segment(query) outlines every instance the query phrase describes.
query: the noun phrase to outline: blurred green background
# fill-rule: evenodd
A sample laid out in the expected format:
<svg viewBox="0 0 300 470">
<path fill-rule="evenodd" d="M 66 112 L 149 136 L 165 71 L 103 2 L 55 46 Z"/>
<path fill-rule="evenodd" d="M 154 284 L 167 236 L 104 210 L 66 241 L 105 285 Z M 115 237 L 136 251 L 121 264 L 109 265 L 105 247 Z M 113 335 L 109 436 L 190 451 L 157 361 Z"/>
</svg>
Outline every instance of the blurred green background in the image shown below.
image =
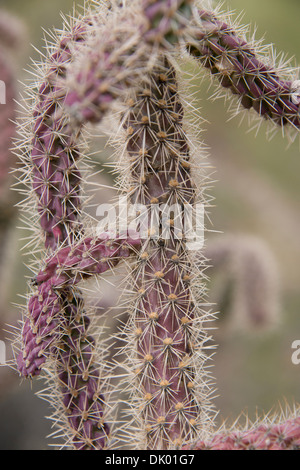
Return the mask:
<svg viewBox="0 0 300 470">
<path fill-rule="evenodd" d="M 250 132 L 246 120 L 240 124 L 240 117 L 229 120 L 229 114 L 222 100 L 213 101 L 208 99 L 213 91 L 207 89 L 210 81 L 205 75 L 195 99 L 201 109 L 201 116 L 206 120 L 203 139 L 209 148 L 210 160 L 215 169 L 214 177 L 217 181 L 211 190 L 215 206 L 211 209 L 212 229 L 227 234 L 242 234 L 253 235 L 263 240 L 273 252 L 280 271 L 280 320 L 278 326 L 264 333 L 251 331 L 230 329 L 222 334 L 222 322 L 216 336 L 218 347 L 214 360 L 213 374 L 216 379 L 217 397 L 215 401 L 216 408 L 220 410 L 219 420 L 229 417 L 229 423 L 245 410 L 253 420 L 257 413 L 267 412 L 285 400 L 290 404 L 299 400 L 300 367 L 291 363 L 291 343 L 300 338 L 300 171 L 299 138 L 287 149 L 287 141 L 278 133 L 270 142 L 266 139 L 264 122 L 259 133 Z M 50 423 L 43 417 L 49 413 L 47 406 L 32 394 L 41 384 L 20 383 L 13 373 L 0 371 L 0 449 L 47 449 L 46 435 L 50 432 Z M 264 37 L 264 43 L 274 43 L 276 50 L 295 57 L 294 64 L 300 64 L 299 47 L 299 28 L 300 4 L 298 0 L 227 0 L 222 8 L 243 13 L 242 23 L 256 26 L 256 38 Z M 27 26 L 27 35 L 23 50 L 18 51 L 15 58 L 17 71 L 20 81 L 28 79 L 28 75 L 24 70 L 30 62 L 30 57 L 37 58 L 38 54 L 31 45 L 41 49 L 43 45 L 43 28 L 61 27 L 60 11 L 67 13 L 72 10 L 73 1 L 69 0 L 0 0 L 0 7 L 16 14 Z M 20 243 L 16 243 L 15 255 L 12 261 L 12 280 L 8 288 L 10 302 L 19 302 L 18 296 L 26 291 L 25 273 L 20 252 Z M 8 323 L 14 323 L 19 315 L 13 309 L 13 320 L 5 318 Z M 209 237 L 222 235 L 209 234 Z"/>
</svg>

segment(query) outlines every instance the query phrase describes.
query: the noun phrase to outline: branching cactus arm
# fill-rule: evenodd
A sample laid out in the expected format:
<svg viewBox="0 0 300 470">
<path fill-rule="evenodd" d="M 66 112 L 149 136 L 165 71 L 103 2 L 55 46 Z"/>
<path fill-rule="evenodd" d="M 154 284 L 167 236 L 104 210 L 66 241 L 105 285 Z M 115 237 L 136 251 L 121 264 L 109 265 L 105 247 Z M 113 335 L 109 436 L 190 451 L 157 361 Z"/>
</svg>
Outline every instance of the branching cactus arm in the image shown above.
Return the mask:
<svg viewBox="0 0 300 470">
<path fill-rule="evenodd" d="M 136 428 L 134 440 L 140 435 L 141 446 L 150 449 L 173 449 L 192 439 L 209 427 L 211 406 L 209 402 L 210 377 L 205 367 L 207 333 L 204 326 L 209 316 L 202 305 L 205 301 L 201 294 L 201 271 L 197 268 L 193 254 L 188 247 L 184 231 L 184 208 L 188 207 L 194 211 L 196 203 L 203 202 L 203 188 L 197 187 L 195 173 L 197 174 L 193 151 L 199 153 L 201 149 L 195 149 L 185 129 L 184 110 L 178 87 L 176 72 L 167 58 L 161 57 L 147 79 L 128 100 L 128 108 L 122 121 L 127 141 L 120 161 L 122 178 L 121 189 L 127 188 L 128 203 L 143 207 L 149 221 L 156 212 L 159 221 L 148 228 L 142 236 L 144 240 L 135 266 L 129 274 L 132 295 L 128 295 L 130 317 L 123 338 L 128 359 L 126 367 L 132 382 L 130 382 L 129 415 L 134 417 L 131 432 L 127 424 L 124 429 L 130 437 Z M 165 219 L 160 215 L 165 211 Z"/>
<path fill-rule="evenodd" d="M 40 225 L 45 241 L 45 247 L 53 250 L 67 239 L 73 231 L 80 214 L 80 193 L 81 175 L 78 168 L 78 161 L 81 155 L 78 145 L 78 131 L 74 132 L 68 124 L 68 119 L 63 110 L 62 106 L 65 95 L 64 89 L 58 82 L 58 77 L 63 77 L 68 63 L 72 60 L 72 51 L 77 42 L 83 41 L 88 25 L 84 23 L 75 25 L 68 34 L 60 39 L 58 44 L 41 72 L 42 78 L 38 85 L 39 89 L 27 90 L 33 104 L 33 109 L 29 111 L 29 119 L 20 123 L 20 151 L 23 162 L 24 174 L 23 182 L 30 188 L 36 202 L 39 216 L 37 225 Z M 38 238 L 40 241 L 40 231 Z"/>
<path fill-rule="evenodd" d="M 204 450 L 272 450 L 299 450 L 300 444 L 300 418 L 296 416 L 291 418 L 278 420 L 275 417 L 273 421 L 269 419 L 265 419 L 258 424 L 248 427 L 248 429 L 240 429 L 233 428 L 229 430 L 221 430 L 215 433 L 211 439 L 206 441 L 200 441 L 190 447 L 187 446 L 183 449 Z"/>
<path fill-rule="evenodd" d="M 220 79 L 221 86 L 229 88 L 240 97 L 241 105 L 282 126 L 288 125 L 299 130 L 298 92 L 294 80 L 283 79 L 257 58 L 251 48 L 213 14 L 201 10 L 197 21 L 197 3 L 189 0 L 145 0 L 130 3 L 114 2 L 114 7 L 106 9 L 101 1 L 96 2 L 96 12 L 80 19 L 66 35 L 60 37 L 43 70 L 39 89 L 34 91 L 29 124 L 22 135 L 23 161 L 25 165 L 26 183 L 35 197 L 35 207 L 43 236 L 45 264 L 36 271 L 36 289 L 29 303 L 29 314 L 22 327 L 23 350 L 18 359 L 19 369 L 24 376 L 38 375 L 44 364 L 50 387 L 47 397 L 55 408 L 54 418 L 67 445 L 77 449 L 107 449 L 111 433 L 107 411 L 110 407 L 102 358 L 98 353 L 100 332 L 90 335 L 90 320 L 78 282 L 116 266 L 122 258 L 130 258 L 129 320 L 121 335 L 127 360 L 122 366 L 126 370 L 125 389 L 129 394 L 127 405 L 131 419 L 120 431 L 141 449 L 176 449 L 193 442 L 206 442 L 215 413 L 210 400 L 212 391 L 211 377 L 205 366 L 207 360 L 206 349 L 208 338 L 205 322 L 211 319 L 206 308 L 203 266 L 190 251 L 185 235 L 176 233 L 177 222 L 185 220 L 187 205 L 193 209 L 199 201 L 205 205 L 203 179 L 199 188 L 196 183 L 197 163 L 201 168 L 202 157 L 199 148 L 194 148 L 186 130 L 183 102 L 178 87 L 177 59 L 180 46 L 184 46 Z M 79 139 L 86 124 L 98 124 L 128 95 L 119 126 L 123 141 L 120 169 L 121 191 L 126 194 L 129 204 L 143 205 L 148 216 L 154 207 L 162 214 L 166 206 L 173 208 L 165 221 L 160 219 L 154 230 L 149 226 L 139 239 L 112 240 L 110 245 L 87 237 L 81 211 L 82 175 L 79 170 Z M 156 233 L 167 227 L 169 237 Z"/>
<path fill-rule="evenodd" d="M 45 362 L 58 346 L 60 337 L 64 335 L 65 320 L 66 298 L 71 299 L 72 294 L 79 282 L 87 278 L 101 274 L 111 269 L 119 263 L 121 259 L 127 258 L 134 249 L 139 246 L 139 239 L 132 239 L 110 240 L 108 235 L 104 234 L 99 240 L 88 238 L 70 247 L 63 248 L 46 260 L 45 266 L 37 275 L 35 281 L 37 292 L 29 299 L 28 308 L 29 314 L 23 327 L 23 348 L 18 357 L 18 368 L 22 376 L 29 377 L 39 375 Z"/>
<path fill-rule="evenodd" d="M 71 441 L 76 448 L 103 448 L 106 444 L 109 431 L 103 421 L 103 406 L 98 404 L 99 399 L 103 402 L 103 396 L 98 391 L 99 373 L 93 364 L 95 363 L 93 347 L 94 340 L 89 337 L 87 332 L 89 320 L 85 313 L 80 291 L 76 290 L 76 276 L 80 278 L 108 269 L 111 264 L 117 264 L 120 258 L 128 255 L 128 250 L 121 248 L 114 262 L 110 253 L 109 262 L 95 263 L 96 252 L 94 245 L 80 254 L 92 257 L 93 261 L 86 265 L 86 259 L 75 266 L 76 274 L 74 279 L 66 280 L 67 267 L 60 266 L 58 276 L 57 269 L 47 277 L 53 266 L 50 259 L 47 265 L 46 272 L 37 274 L 38 293 L 29 300 L 29 316 L 22 327 L 24 348 L 18 357 L 18 366 L 21 373 L 26 376 L 39 375 L 41 368 L 51 353 L 55 365 L 52 370 L 53 378 L 58 377 L 58 400 L 55 405 L 63 411 L 62 416 L 69 415 L 67 421 L 74 435 Z M 27 134 L 23 151 L 26 169 L 30 168 L 32 190 L 38 198 L 39 223 L 45 235 L 45 248 L 54 252 L 66 243 L 71 245 L 80 233 L 78 223 L 80 216 L 80 189 L 81 177 L 77 165 L 80 154 L 77 146 L 81 128 L 71 129 L 68 118 L 63 109 L 65 94 L 62 80 L 67 66 L 72 62 L 72 54 L 79 42 L 84 42 L 88 29 L 96 25 L 87 18 L 72 27 L 69 35 L 61 37 L 47 64 L 44 73 L 45 78 L 40 85 L 37 95 L 33 93 L 36 102 L 33 108 L 32 115 L 34 122 L 29 138 Z M 70 252 L 68 247 L 54 254 L 54 259 L 62 261 L 63 255 Z M 94 120 L 90 116 L 84 116 L 83 123 Z M 94 431 L 96 424 L 101 424 L 99 433 Z M 98 264 L 91 272 L 91 264 Z M 53 405 L 53 393 L 49 395 Z M 29 149 L 30 161 L 26 160 Z M 78 380 L 83 388 L 78 388 Z M 80 266 L 85 263 L 85 269 Z"/>
<path fill-rule="evenodd" d="M 98 337 L 100 332 L 96 331 L 95 339 L 90 335 L 90 315 L 86 311 L 82 294 L 76 286 L 79 280 L 108 270 L 129 254 L 123 242 L 113 248 L 107 241 L 86 239 L 74 245 L 76 239 L 82 237 L 80 222 L 80 206 L 81 177 L 77 165 L 80 154 L 77 144 L 81 129 L 73 131 L 63 110 L 65 93 L 61 79 L 78 43 L 83 41 L 88 28 L 92 28 L 93 22 L 87 17 L 75 24 L 68 35 L 60 36 L 47 64 L 41 72 L 43 77 L 38 89 L 29 92 L 32 98 L 33 106 L 27 126 L 22 120 L 20 134 L 24 134 L 22 141 L 22 159 L 25 164 L 26 183 L 35 195 L 47 255 L 45 271 L 37 273 L 36 281 L 38 293 L 33 293 L 28 305 L 29 309 L 22 328 L 22 349 L 17 360 L 19 372 L 25 377 L 39 375 L 42 367 L 46 365 L 44 375 L 47 379 L 48 389 L 42 394 L 54 408 L 53 419 L 58 427 L 65 445 L 78 449 L 102 449 L 107 445 L 110 429 L 107 423 L 107 413 L 112 407 L 106 405 L 103 393 L 105 382 L 103 375 L 103 358 L 99 351 Z M 25 210 L 28 211 L 28 201 L 24 201 Z M 49 258 L 49 251 L 53 253 Z"/>
<path fill-rule="evenodd" d="M 65 104 L 74 120 L 79 124 L 86 121 L 99 123 L 111 108 L 115 100 L 122 98 L 129 88 L 134 88 L 139 81 L 144 79 L 145 75 L 155 62 L 157 54 L 162 50 L 170 50 L 172 46 L 182 41 L 183 31 L 188 27 L 188 22 L 192 15 L 192 0 L 177 0 L 154 2 L 150 0 L 145 0 L 141 3 L 133 1 L 129 8 L 125 8 L 112 13 L 105 24 L 99 24 L 95 35 L 83 50 L 77 61 L 70 71 L 67 82 L 69 91 L 65 101 Z"/>
<path fill-rule="evenodd" d="M 243 32 L 235 26 L 230 17 L 200 8 L 198 20 L 194 26 L 189 30 L 190 37 L 187 41 L 187 47 L 190 54 L 218 80 L 222 88 L 230 90 L 232 94 L 236 95 L 241 108 L 252 109 L 260 116 L 280 127 L 291 127 L 292 132 L 291 137 L 298 135 L 300 127 L 300 92 L 299 69 L 293 67 L 279 66 L 273 58 L 271 49 L 267 50 L 268 54 L 261 52 L 254 42 L 250 43 Z"/>
<path fill-rule="evenodd" d="M 150 448 L 176 448 L 196 435 L 207 414 L 204 395 L 200 406 L 201 385 L 204 388 L 205 334 L 201 332 L 201 320 L 205 321 L 205 314 L 197 310 L 198 299 L 194 299 L 190 285 L 197 277 L 190 272 L 192 267 L 184 242 L 174 241 L 174 233 L 171 240 L 161 245 L 147 237 L 136 272 L 139 281 L 132 280 L 139 294 L 131 310 L 133 314 L 129 322 L 134 331 L 142 331 L 140 342 L 133 348 L 134 339 L 129 341 L 133 356 L 128 359 L 137 368 L 142 367 L 140 384 L 136 383 L 137 395 L 131 397 L 134 414 L 141 405 L 140 401 L 148 397 L 144 412 L 136 419 L 143 422 L 141 433 L 144 445 Z M 128 139 L 127 150 L 130 156 L 130 186 L 137 189 L 131 191 L 129 203 L 144 205 L 149 212 L 152 205 L 177 205 L 182 212 L 185 203 L 193 207 L 197 197 L 194 183 L 191 177 L 190 144 L 183 125 L 183 107 L 179 98 L 175 71 L 167 60 L 159 58 L 154 66 L 155 72 L 143 73 L 139 87 L 133 82 L 133 89 L 137 88 L 136 92 L 129 100 L 128 122 L 123 121 Z M 141 54 L 133 50 L 133 57 L 128 55 L 133 42 L 125 35 L 127 44 L 115 39 L 122 36 L 122 28 L 117 33 L 110 28 L 98 48 L 91 44 L 89 55 L 84 54 L 78 66 L 79 74 L 70 84 L 71 90 L 66 101 L 71 113 L 81 109 L 81 119 L 88 119 L 93 122 L 102 120 L 103 113 L 124 88 L 128 88 L 128 76 L 132 80 L 131 68 L 135 64 L 140 75 L 144 63 L 149 69 L 149 60 L 143 45 Z M 190 348 L 194 340 L 195 354 Z M 130 340 L 133 330 L 127 333 Z"/>
</svg>

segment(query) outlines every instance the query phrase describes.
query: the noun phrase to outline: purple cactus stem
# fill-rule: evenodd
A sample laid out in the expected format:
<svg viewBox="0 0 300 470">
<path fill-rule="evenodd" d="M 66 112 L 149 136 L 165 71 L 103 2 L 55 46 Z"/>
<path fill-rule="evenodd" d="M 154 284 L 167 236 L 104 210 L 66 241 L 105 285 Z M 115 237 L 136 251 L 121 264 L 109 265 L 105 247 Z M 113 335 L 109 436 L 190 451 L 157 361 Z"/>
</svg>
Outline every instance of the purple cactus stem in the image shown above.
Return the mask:
<svg viewBox="0 0 300 470">
<path fill-rule="evenodd" d="M 132 430 L 138 425 L 141 429 L 141 448 L 154 449 L 176 449 L 196 436 L 199 428 L 205 421 L 207 401 L 199 402 L 201 394 L 197 374 L 201 374 L 201 379 L 209 387 L 203 368 L 205 360 L 205 330 L 200 332 L 195 325 L 205 317 L 205 313 L 198 310 L 203 299 L 195 298 L 192 289 L 196 276 L 188 254 L 185 239 L 177 239 L 174 228 L 176 216 L 170 213 L 170 235 L 167 239 L 160 232 L 161 220 L 152 234 L 150 227 L 147 238 L 143 241 L 135 268 L 131 271 L 130 283 L 132 293 L 124 341 L 128 343 L 128 367 L 132 372 L 130 415 L 136 417 L 132 424 Z M 183 212 L 184 204 L 194 205 L 197 197 L 192 171 L 190 142 L 184 128 L 184 111 L 178 90 L 176 73 L 170 62 L 163 55 L 155 65 L 154 69 L 131 97 L 122 122 L 127 135 L 126 144 L 127 159 L 122 163 L 130 168 L 127 192 L 130 204 L 142 204 L 150 212 L 155 205 L 161 209 L 166 205 L 170 207 L 177 203 Z M 201 358 L 197 364 L 196 349 L 201 349 Z"/>
<path fill-rule="evenodd" d="M 240 38 L 235 30 L 211 12 L 200 10 L 198 20 L 192 0 L 143 0 L 127 7 L 124 2 L 114 2 L 110 7 L 96 1 L 96 16 L 89 10 L 86 17 L 74 22 L 67 33 L 59 37 L 43 67 L 43 76 L 36 90 L 32 91 L 32 122 L 23 147 L 24 174 L 30 169 L 31 192 L 35 195 L 36 209 L 43 238 L 45 261 L 33 280 L 33 291 L 28 303 L 21 336 L 22 348 L 17 358 L 17 367 L 21 376 L 29 378 L 38 377 L 46 366 L 49 385 L 49 400 L 54 409 L 53 418 L 68 446 L 78 450 L 102 450 L 107 448 L 111 434 L 109 415 L 115 403 L 108 403 L 107 384 L 117 368 L 124 367 L 126 388 L 121 391 L 129 394 L 125 414 L 131 418 L 118 430 L 137 447 L 149 449 L 223 450 L 244 449 L 286 450 L 300 448 L 299 418 L 292 418 L 280 423 L 262 423 L 247 430 L 221 431 L 210 435 L 214 411 L 211 401 L 212 386 L 210 373 L 206 369 L 208 336 L 204 323 L 212 319 L 207 310 L 203 280 L 204 261 L 189 253 L 186 235 L 178 238 L 175 229 L 177 216 L 183 218 L 186 206 L 194 207 L 199 202 L 205 204 L 204 188 L 197 186 L 194 146 L 185 129 L 185 112 L 178 85 L 175 58 L 181 45 L 185 44 L 192 55 L 219 80 L 221 87 L 236 95 L 245 109 L 253 109 L 261 116 L 281 126 L 290 125 L 299 131 L 300 81 L 280 77 L 280 73 L 265 63 L 245 40 Z M 115 101 L 127 97 L 122 110 L 119 126 L 125 145 L 121 154 L 121 189 L 130 204 L 142 204 L 150 214 L 154 206 L 162 213 L 165 206 L 181 208 L 179 216 L 172 209 L 168 217 L 169 238 L 163 238 L 161 218 L 156 228 L 150 227 L 145 237 L 128 236 L 111 239 L 107 233 L 95 239 L 86 235 L 81 212 L 82 175 L 79 169 L 81 154 L 80 141 L 85 124 L 99 124 L 107 113 L 114 111 Z M 79 283 L 113 269 L 125 258 L 129 259 L 128 321 L 117 338 L 126 344 L 120 348 L 123 362 L 105 362 L 107 350 L 101 357 L 100 328 L 92 335 L 92 317 L 87 311 Z M 106 375 L 106 367 L 113 368 Z M 211 439 L 203 440 L 209 434 Z"/>
<path fill-rule="evenodd" d="M 217 78 L 222 86 L 226 88 L 239 97 L 241 105 L 246 109 L 253 108 L 258 114 L 280 126 L 290 125 L 298 131 L 300 127 L 300 116 L 299 112 L 300 100 L 300 80 L 288 80 L 281 78 L 274 68 L 264 63 L 257 55 L 255 50 L 244 40 L 239 37 L 233 27 L 223 22 L 214 13 L 204 10 L 199 11 L 200 21 L 193 31 L 189 31 L 191 38 L 188 47 L 189 53 L 193 56 Z"/>
<path fill-rule="evenodd" d="M 70 237 L 72 242 L 72 230 L 79 230 L 78 223 L 80 212 L 80 191 L 81 175 L 77 167 L 77 163 L 81 155 L 77 145 L 79 131 L 75 132 L 69 127 L 67 120 L 62 111 L 62 107 L 65 97 L 65 91 L 61 81 L 66 72 L 66 68 L 71 61 L 74 45 L 83 42 L 90 23 L 86 20 L 75 24 L 70 33 L 61 39 L 56 49 L 48 60 L 46 76 L 38 91 L 37 98 L 37 103 L 33 112 L 33 137 L 31 145 L 32 187 L 37 197 L 37 203 L 41 227 L 45 235 L 45 247 L 53 250 Z"/>
<path fill-rule="evenodd" d="M 150 0 L 143 0 L 142 6 L 144 14 L 148 22 L 147 26 L 143 32 L 144 39 L 149 42 L 160 43 L 168 48 L 172 44 L 178 43 L 184 30 L 185 30 L 192 15 L 192 8 L 193 0 L 160 0 L 156 1 Z"/>
<path fill-rule="evenodd" d="M 104 255 L 113 257 L 113 253 L 109 248 L 109 241 L 85 239 L 76 244 L 76 240 L 82 238 L 80 216 L 80 190 L 81 176 L 76 165 L 81 155 L 77 145 L 82 129 L 73 130 L 63 109 L 65 90 L 62 80 L 72 59 L 72 53 L 80 42 L 85 41 L 85 35 L 91 23 L 90 16 L 76 23 L 68 34 L 60 39 L 57 47 L 47 63 L 45 78 L 38 91 L 33 116 L 33 136 L 30 158 L 32 188 L 37 196 L 41 227 L 45 235 L 45 248 L 53 253 L 46 262 L 45 271 L 39 273 L 36 281 L 38 294 L 34 293 L 28 304 L 29 311 L 23 327 L 22 337 L 23 347 L 17 359 L 18 369 L 23 376 L 28 377 L 39 375 L 46 360 L 50 357 L 49 367 L 53 369 L 51 387 L 56 387 L 55 400 L 52 395 L 50 400 L 55 410 L 55 421 L 57 426 L 61 428 L 68 444 L 77 449 L 101 449 L 106 446 L 110 430 L 105 420 L 106 407 L 102 391 L 103 385 L 101 375 L 103 367 L 99 362 L 96 342 L 88 333 L 90 321 L 85 312 L 82 296 L 76 285 L 80 280 L 95 274 L 106 271 L 119 262 L 120 257 L 128 257 L 128 251 L 124 246 L 124 239 L 118 249 L 118 256 L 108 262 Z M 67 263 L 65 273 L 63 266 L 56 263 Z M 107 244 L 103 251 L 101 243 Z M 75 251 L 75 259 L 72 254 L 72 247 Z"/>
<path fill-rule="evenodd" d="M 30 298 L 28 305 L 29 318 L 27 317 L 24 324 L 22 333 L 23 345 L 23 350 L 21 350 L 17 359 L 17 365 L 21 376 L 28 377 L 32 377 L 40 374 L 41 369 L 46 359 L 46 353 L 55 339 L 53 333 L 58 326 L 59 322 L 59 313 L 61 312 L 60 297 L 52 289 L 51 281 L 48 281 L 39 287 L 39 292 Z"/>
<path fill-rule="evenodd" d="M 103 383 L 102 372 L 103 366 L 99 361 L 98 353 L 96 353 L 96 342 L 89 334 L 90 321 L 84 311 L 84 307 L 80 292 L 73 288 L 61 294 L 60 300 L 63 314 L 60 323 L 61 337 L 55 351 L 55 374 L 58 398 L 56 405 L 56 413 L 62 412 L 62 416 L 58 414 L 64 434 L 69 437 L 68 445 L 72 444 L 73 448 L 79 450 L 100 450 L 105 449 L 110 433 L 110 429 L 105 419 L 107 406 L 103 393 Z"/>
<path fill-rule="evenodd" d="M 262 423 L 257 426 L 245 431 L 232 430 L 223 432 L 216 433 L 210 440 L 197 442 L 194 446 L 185 446 L 183 450 L 243 450 L 300 450 L 300 417 L 294 417 L 280 423 Z"/>
<path fill-rule="evenodd" d="M 113 23 L 103 30 L 97 45 L 93 42 L 89 50 L 84 49 L 81 60 L 77 66 L 78 71 L 74 78 L 74 70 L 71 71 L 68 85 L 69 91 L 65 99 L 64 103 L 73 119 L 78 124 L 85 122 L 99 123 L 110 108 L 113 102 L 123 96 L 125 92 L 141 80 L 148 65 L 154 48 L 154 54 L 159 49 L 164 50 L 168 49 L 171 43 L 176 44 L 182 36 L 182 32 L 187 26 L 192 13 L 191 0 L 163 0 L 156 2 L 145 0 L 142 7 L 144 18 L 135 18 L 131 21 L 141 22 L 140 33 L 134 36 L 133 31 L 137 31 L 136 25 L 132 25 L 126 13 L 119 19 L 118 28 Z"/>
<path fill-rule="evenodd" d="M 57 341 L 61 334 L 61 324 L 62 304 L 67 297 L 72 295 L 72 290 L 80 281 L 92 276 L 101 274 L 111 269 L 119 263 L 121 259 L 129 257 L 132 252 L 139 247 L 140 243 L 138 238 L 117 239 L 111 240 L 107 234 L 103 234 L 99 239 L 86 238 L 76 245 L 63 248 L 46 260 L 44 269 L 37 274 L 35 280 L 38 290 L 30 299 L 28 305 L 28 314 L 23 327 L 23 348 L 18 357 L 18 368 L 21 375 L 27 377 L 32 377 L 40 374 L 43 365 L 49 355 L 57 345 Z"/>
</svg>

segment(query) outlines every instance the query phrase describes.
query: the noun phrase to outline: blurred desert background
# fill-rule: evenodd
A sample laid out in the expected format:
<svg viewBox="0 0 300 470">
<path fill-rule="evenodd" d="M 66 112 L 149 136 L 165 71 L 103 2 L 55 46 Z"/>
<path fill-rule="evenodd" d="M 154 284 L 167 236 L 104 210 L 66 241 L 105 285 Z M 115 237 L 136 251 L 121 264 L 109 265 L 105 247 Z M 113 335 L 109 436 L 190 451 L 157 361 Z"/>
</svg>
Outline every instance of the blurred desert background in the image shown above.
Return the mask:
<svg viewBox="0 0 300 470">
<path fill-rule="evenodd" d="M 193 85 L 202 82 L 194 99 L 205 121 L 202 138 L 209 149 L 209 161 L 213 168 L 211 195 L 214 199 L 210 214 L 212 222 L 207 238 L 207 244 L 215 254 L 223 243 L 229 255 L 217 263 L 215 269 L 206 272 L 210 275 L 211 301 L 216 303 L 215 310 L 220 310 L 213 341 L 218 345 L 214 358 L 212 371 L 217 387 L 215 405 L 219 411 L 218 422 L 228 418 L 229 424 L 245 411 L 251 419 L 287 403 L 291 405 L 300 400 L 300 365 L 294 365 L 291 360 L 293 341 L 300 340 L 300 169 L 299 138 L 289 147 L 279 131 L 270 142 L 266 137 L 267 126 L 263 123 L 258 134 L 250 130 L 246 119 L 236 117 L 231 119 L 223 100 L 209 100 L 214 90 L 209 88 L 210 80 L 205 74 L 193 80 Z M 47 405 L 33 393 L 43 386 L 43 382 L 22 382 L 16 373 L 5 367 L 0 367 L 0 449 L 47 449 L 51 440 L 45 438 L 51 432 L 51 423 L 45 417 L 50 413 Z M 21 196 L 12 191 L 3 196 L 0 219 L 0 339 L 6 343 L 8 357 L 10 353 L 5 324 L 16 325 L 22 314 L 14 305 L 21 302 L 27 289 L 26 278 L 29 274 L 21 251 L 24 232 L 18 228 L 21 224 L 14 206 Z M 30 64 L 30 58 L 37 59 L 39 55 L 33 47 L 41 50 L 43 46 L 43 30 L 62 26 L 60 12 L 67 14 L 73 10 L 73 0 L 0 0 L 0 17 L 5 11 L 15 15 L 23 29 L 21 38 L 14 49 L 4 46 L 0 34 L 0 52 L 6 53 L 17 81 L 17 99 L 23 88 L 21 83 L 31 78 L 26 71 Z M 225 0 L 223 10 L 236 10 L 236 16 L 243 12 L 242 23 L 252 25 L 258 39 L 264 37 L 264 44 L 273 43 L 276 50 L 294 58 L 294 64 L 300 64 L 299 45 L 299 28 L 300 4 L 298 0 Z M 108 186 L 113 185 L 113 178 L 103 166 L 112 151 L 107 147 L 103 150 L 106 139 L 100 138 L 92 143 L 94 148 L 100 151 L 94 156 L 97 169 L 103 169 L 98 181 Z M 248 295 L 234 294 L 234 290 L 253 282 Z M 109 200 L 115 194 L 112 189 L 99 194 L 99 200 Z M 106 301 L 112 305 L 117 301 L 115 290 L 111 290 Z M 251 313 L 263 316 L 264 327 L 250 318 Z M 192 66 L 187 73 L 194 73 Z M 0 67 L 0 80 L 3 72 Z"/>
</svg>

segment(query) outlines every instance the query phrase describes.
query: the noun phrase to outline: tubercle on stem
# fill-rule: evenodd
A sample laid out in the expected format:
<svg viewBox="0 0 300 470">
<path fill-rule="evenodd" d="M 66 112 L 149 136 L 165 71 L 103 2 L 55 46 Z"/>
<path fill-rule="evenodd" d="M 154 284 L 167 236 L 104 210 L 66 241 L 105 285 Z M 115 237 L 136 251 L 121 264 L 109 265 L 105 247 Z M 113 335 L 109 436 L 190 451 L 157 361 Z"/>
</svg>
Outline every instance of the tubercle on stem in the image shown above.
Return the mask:
<svg viewBox="0 0 300 470">
<path fill-rule="evenodd" d="M 28 315 L 24 323 L 22 333 L 23 347 L 18 356 L 18 370 L 23 377 L 33 377 L 40 374 L 42 368 L 57 346 L 61 337 L 64 333 L 64 309 L 68 298 L 72 305 L 72 293 L 80 281 L 103 273 L 113 269 L 121 260 L 126 258 L 140 246 L 139 237 L 123 239 L 125 238 L 111 240 L 105 232 L 99 239 L 86 238 L 71 246 L 63 247 L 45 261 L 45 265 L 35 278 L 36 291 L 28 301 Z"/>
<path fill-rule="evenodd" d="M 248 110 L 253 109 L 256 114 L 279 127 L 289 127 L 295 136 L 300 128 L 299 74 L 296 68 L 280 67 L 273 64 L 269 57 L 259 51 L 259 47 L 249 43 L 244 35 L 226 18 L 221 14 L 202 9 L 199 13 L 199 19 L 192 23 L 187 40 L 187 48 L 190 54 L 205 68 L 209 70 L 212 76 L 217 79 L 223 90 L 228 90 L 237 97 L 240 108 Z"/>
<path fill-rule="evenodd" d="M 129 376 L 125 381 L 125 386 L 128 390 L 129 421 L 124 426 L 123 431 L 126 436 L 133 434 L 138 448 L 157 449 L 174 449 L 191 440 L 208 426 L 210 410 L 209 399 L 205 398 L 202 387 L 210 388 L 210 379 L 204 365 L 207 359 L 205 352 L 207 339 L 204 324 L 209 315 L 200 307 L 204 299 L 197 296 L 194 288 L 200 281 L 201 274 L 193 263 L 184 239 L 175 239 L 174 224 L 170 222 L 170 237 L 166 240 L 161 232 L 161 221 L 156 225 L 157 236 L 149 229 L 148 236 L 142 243 L 141 249 L 134 266 L 128 274 L 130 290 L 127 296 L 129 320 L 121 337 L 125 344 L 121 352 L 126 352 L 126 360 L 123 366 Z M 154 68 L 130 97 L 122 119 L 125 143 L 120 161 L 121 187 L 125 194 L 128 187 L 128 201 L 133 204 L 142 204 L 150 215 L 152 205 L 172 207 L 175 203 L 183 211 L 185 203 L 193 207 L 199 196 L 194 179 L 191 151 L 192 144 L 185 130 L 184 109 L 178 88 L 176 72 L 168 57 L 162 54 L 157 61 Z M 175 218 L 170 212 L 170 220 Z"/>
</svg>

